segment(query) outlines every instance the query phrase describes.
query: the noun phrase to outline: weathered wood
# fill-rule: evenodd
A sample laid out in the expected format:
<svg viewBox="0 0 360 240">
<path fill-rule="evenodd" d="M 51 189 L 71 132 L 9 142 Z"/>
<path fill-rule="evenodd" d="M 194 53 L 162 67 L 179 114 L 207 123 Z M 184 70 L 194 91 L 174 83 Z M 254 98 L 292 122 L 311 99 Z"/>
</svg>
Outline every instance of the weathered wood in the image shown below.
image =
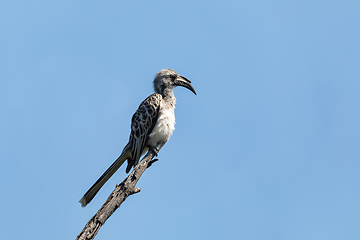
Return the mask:
<svg viewBox="0 0 360 240">
<path fill-rule="evenodd" d="M 115 190 L 111 194 L 103 205 L 98 211 L 88 222 L 80 233 L 75 240 L 92 240 L 97 234 L 101 227 L 106 221 L 126 199 L 130 195 L 140 192 L 140 188 L 135 188 L 136 185 L 139 179 L 142 175 L 144 171 L 154 163 L 158 159 L 152 160 L 157 153 L 151 150 L 149 150 L 143 159 L 135 166 L 133 170 L 123 181 L 123 182 L 116 186 Z M 161 149 L 163 145 L 159 147 L 157 152 Z"/>
</svg>

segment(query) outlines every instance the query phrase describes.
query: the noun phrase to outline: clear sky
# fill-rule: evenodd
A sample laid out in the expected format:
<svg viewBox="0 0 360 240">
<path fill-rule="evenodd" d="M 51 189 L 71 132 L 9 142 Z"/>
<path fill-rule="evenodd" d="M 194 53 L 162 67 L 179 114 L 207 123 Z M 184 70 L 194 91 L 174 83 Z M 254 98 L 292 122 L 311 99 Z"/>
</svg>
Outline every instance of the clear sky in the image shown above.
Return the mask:
<svg viewBox="0 0 360 240">
<path fill-rule="evenodd" d="M 172 68 L 192 81 L 197 97 L 185 88 L 177 88 L 176 129 L 172 137 L 159 154 L 159 161 L 145 172 L 138 184 L 142 191 L 126 200 L 101 229 L 96 239 L 224 239 L 279 240 L 360 239 L 360 126 L 360 2 L 347 0 L 265 1 L 261 0 L 243 1 L 22 1 L 0 1 L 0 121 L 1 239 L 74 239 L 112 191 L 126 176 L 124 166 L 115 174 L 86 208 L 81 208 L 78 201 L 86 191 L 117 157 L 128 140 L 131 117 L 142 100 L 153 92 L 152 81 L 156 72 L 164 68 Z"/>
</svg>

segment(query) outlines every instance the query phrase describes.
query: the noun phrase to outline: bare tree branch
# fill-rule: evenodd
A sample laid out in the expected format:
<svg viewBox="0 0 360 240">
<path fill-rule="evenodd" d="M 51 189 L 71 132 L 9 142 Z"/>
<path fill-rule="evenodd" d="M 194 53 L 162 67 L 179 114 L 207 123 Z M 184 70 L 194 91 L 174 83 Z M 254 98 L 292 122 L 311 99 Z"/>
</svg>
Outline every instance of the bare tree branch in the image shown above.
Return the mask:
<svg viewBox="0 0 360 240">
<path fill-rule="evenodd" d="M 131 173 L 125 178 L 121 184 L 117 185 L 114 191 L 110 195 L 106 201 L 96 214 L 91 218 L 77 237 L 76 240 L 90 240 L 94 239 L 100 228 L 105 222 L 125 200 L 129 196 L 136 193 L 140 192 L 140 188 L 135 188 L 136 185 L 139 179 L 142 175 L 144 171 L 154 163 L 158 159 L 152 160 L 157 153 L 151 150 L 149 150 L 143 159 L 136 165 Z M 163 145 L 161 145 L 158 150 L 159 151 Z"/>
</svg>

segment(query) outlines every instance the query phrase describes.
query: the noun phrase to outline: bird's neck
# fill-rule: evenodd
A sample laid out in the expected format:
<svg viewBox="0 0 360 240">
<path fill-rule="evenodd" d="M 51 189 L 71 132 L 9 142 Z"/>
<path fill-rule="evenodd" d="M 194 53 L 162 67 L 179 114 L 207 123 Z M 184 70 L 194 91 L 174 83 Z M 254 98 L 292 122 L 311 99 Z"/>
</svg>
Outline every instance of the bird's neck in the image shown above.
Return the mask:
<svg viewBox="0 0 360 240">
<path fill-rule="evenodd" d="M 163 98 L 164 101 L 174 107 L 175 107 L 176 99 L 174 95 L 173 90 L 172 88 L 165 88 L 161 94 Z"/>
</svg>

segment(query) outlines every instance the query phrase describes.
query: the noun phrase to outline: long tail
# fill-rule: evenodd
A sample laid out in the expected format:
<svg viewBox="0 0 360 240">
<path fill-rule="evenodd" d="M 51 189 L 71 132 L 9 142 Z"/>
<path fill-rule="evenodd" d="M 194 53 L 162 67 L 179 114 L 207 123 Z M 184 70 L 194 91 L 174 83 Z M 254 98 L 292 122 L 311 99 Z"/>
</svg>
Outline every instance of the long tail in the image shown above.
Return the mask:
<svg viewBox="0 0 360 240">
<path fill-rule="evenodd" d="M 120 167 L 124 162 L 130 155 L 131 154 L 131 150 L 130 143 L 128 143 L 123 150 L 121 154 L 117 159 L 103 174 L 93 185 L 84 195 L 80 200 L 81 206 L 84 207 L 91 201 L 100 189 L 106 182 Z"/>
</svg>

